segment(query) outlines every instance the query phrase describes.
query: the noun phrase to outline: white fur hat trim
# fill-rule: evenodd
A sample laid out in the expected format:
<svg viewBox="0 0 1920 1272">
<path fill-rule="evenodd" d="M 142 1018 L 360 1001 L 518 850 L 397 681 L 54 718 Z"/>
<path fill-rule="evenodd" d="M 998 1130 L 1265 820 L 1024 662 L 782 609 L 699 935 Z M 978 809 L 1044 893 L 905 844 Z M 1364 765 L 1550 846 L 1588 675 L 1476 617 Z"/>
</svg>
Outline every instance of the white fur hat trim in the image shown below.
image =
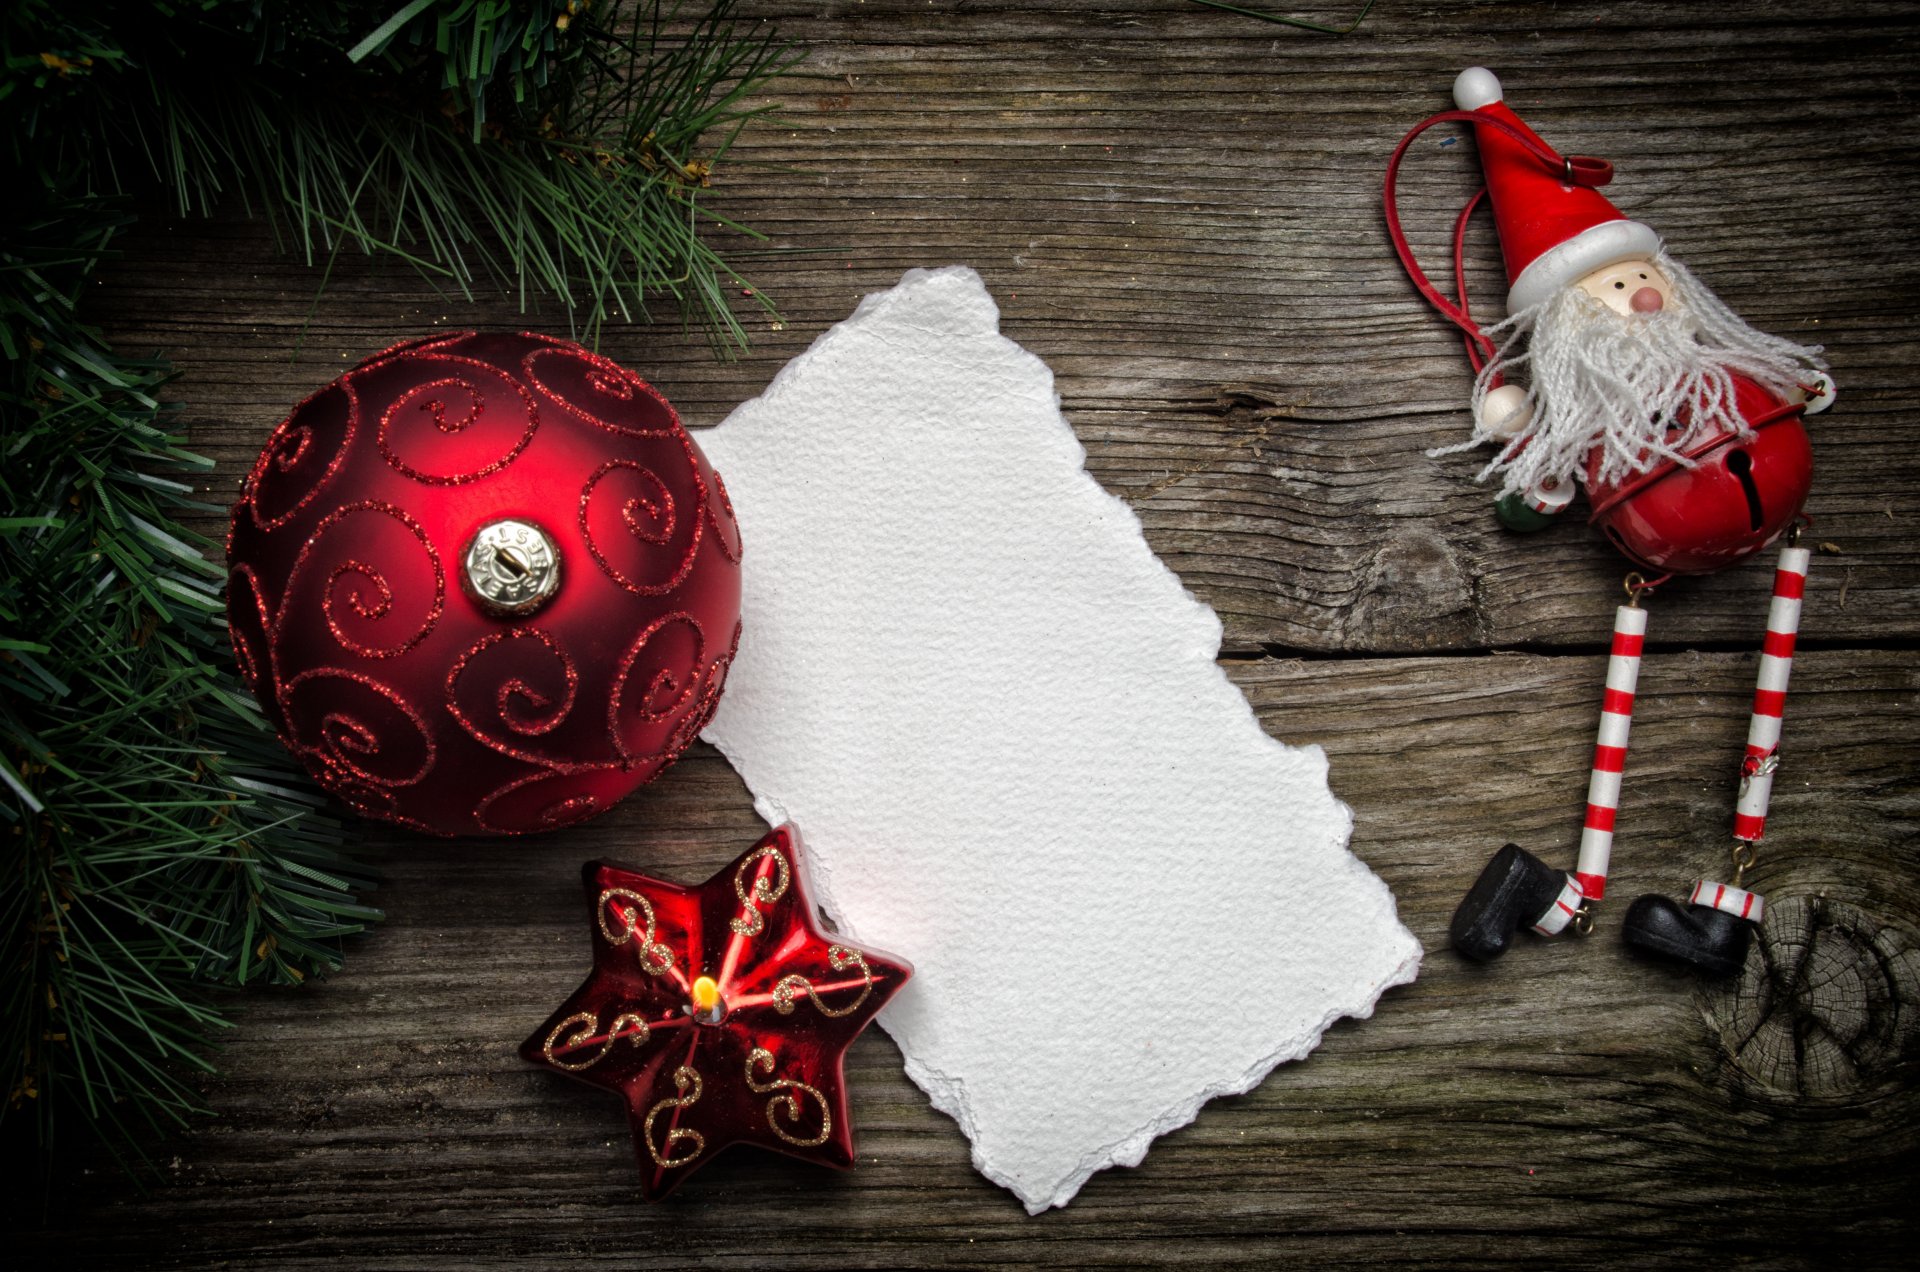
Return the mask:
<svg viewBox="0 0 1920 1272">
<path fill-rule="evenodd" d="M 1534 306 L 1593 271 L 1621 261 L 1653 257 L 1661 247 L 1658 235 L 1649 227 L 1633 220 L 1617 219 L 1600 222 L 1537 256 L 1512 284 L 1507 297 L 1507 310 L 1511 314 Z"/>
</svg>

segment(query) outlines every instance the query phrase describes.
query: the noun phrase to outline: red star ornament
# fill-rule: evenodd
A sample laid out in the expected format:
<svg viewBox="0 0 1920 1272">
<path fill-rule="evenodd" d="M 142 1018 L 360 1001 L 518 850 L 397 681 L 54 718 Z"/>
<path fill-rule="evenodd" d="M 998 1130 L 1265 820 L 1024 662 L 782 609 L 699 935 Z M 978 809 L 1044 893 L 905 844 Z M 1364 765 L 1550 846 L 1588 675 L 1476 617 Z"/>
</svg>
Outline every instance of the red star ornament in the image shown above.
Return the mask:
<svg viewBox="0 0 1920 1272">
<path fill-rule="evenodd" d="M 735 862 L 696 888 L 658 880 L 606 861 L 588 863 L 582 871 L 593 912 L 594 969 L 580 987 L 521 1047 L 524 1059 L 620 1094 L 626 1103 L 645 1197 L 658 1201 L 731 1143 L 748 1143 L 843 1169 L 855 1161 L 842 1069 L 845 1050 L 912 974 L 907 962 L 832 939 L 818 929 L 800 866 L 801 838 L 791 823 L 770 832 Z"/>
</svg>

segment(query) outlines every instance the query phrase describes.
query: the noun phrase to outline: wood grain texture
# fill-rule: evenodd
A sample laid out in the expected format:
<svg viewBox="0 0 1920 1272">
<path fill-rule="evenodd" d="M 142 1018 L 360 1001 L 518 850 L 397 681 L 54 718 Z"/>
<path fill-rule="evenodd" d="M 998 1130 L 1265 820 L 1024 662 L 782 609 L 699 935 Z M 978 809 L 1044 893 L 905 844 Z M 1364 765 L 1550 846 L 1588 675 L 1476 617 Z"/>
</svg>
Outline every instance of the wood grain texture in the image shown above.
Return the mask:
<svg viewBox="0 0 1920 1272">
<path fill-rule="evenodd" d="M 1048 362 L 1095 477 L 1139 512 L 1150 544 L 1226 622 L 1226 664 L 1274 736 L 1327 748 L 1335 792 L 1355 810 L 1354 850 L 1390 884 L 1429 957 L 1420 979 L 1246 1096 L 1216 1101 L 1134 1168 L 1097 1175 L 1069 1208 L 1033 1219 L 968 1166 L 966 1140 L 904 1077 L 893 1044 L 871 1032 L 849 1061 L 861 1165 L 842 1177 L 742 1151 L 721 1159 L 661 1207 L 642 1206 L 617 1104 L 518 1063 L 512 1048 L 586 970 L 579 862 L 604 854 L 668 876 L 704 878 L 758 833 L 746 792 L 706 747 L 605 819 L 541 841 L 431 843 L 369 831 L 389 916 L 333 979 L 296 994 L 247 996 L 207 1095 L 221 1115 L 175 1145 L 168 1180 L 142 1195 L 83 1160 L 67 1162 L 51 1197 L 8 1201 L 14 1245 L 32 1265 L 287 1268 L 1518 1265 L 1613 1259 L 1639 1266 L 1910 1265 L 1920 1161 L 1920 552 L 1920 413 L 1909 385 L 1920 354 L 1916 25 L 1906 4 L 1382 4 L 1354 36 L 1332 40 L 1164 0 L 1071 0 L 1046 6 L 906 0 L 766 0 L 747 6 L 809 51 L 776 120 L 749 129 L 720 178 L 726 208 L 787 250 L 751 261 L 745 281 L 775 298 L 785 319 L 732 364 L 671 324 L 610 329 L 602 347 L 656 381 L 694 424 L 715 423 L 867 293 L 916 265 L 972 264 L 1001 302 L 1004 331 Z M 1721 869 L 1768 580 L 1763 565 L 1676 585 L 1655 599 L 1610 898 L 1595 938 L 1526 945 L 1484 969 L 1445 950 L 1446 919 L 1486 855 L 1507 839 L 1570 861 L 1620 564 L 1577 523 L 1524 539 L 1497 530 L 1471 456 L 1426 457 L 1463 433 L 1469 377 L 1456 343 L 1411 292 L 1387 246 L 1377 195 L 1386 152 L 1477 61 L 1499 69 L 1514 105 L 1551 143 L 1616 161 L 1614 196 L 1757 326 L 1828 345 L 1843 397 L 1814 423 L 1816 555 L 1769 837 L 1754 882 L 1772 904 L 1764 937 L 1736 982 L 1716 985 L 1630 957 L 1615 938 L 1624 899 Z M 565 328 L 563 315 L 442 297 L 406 270 L 343 256 L 327 291 L 260 226 L 231 216 L 209 222 L 146 218 L 100 290 L 97 312 L 125 347 L 175 356 L 194 437 L 229 490 L 286 407 L 356 358 L 434 326 Z M 1430 262 L 1475 178 L 1470 147 L 1434 132 L 1410 159 L 1403 210 Z M 1469 263 L 1476 296 L 1502 290 L 1485 226 Z M 1301 15 L 1340 21 L 1358 6 L 1320 3 Z"/>
</svg>

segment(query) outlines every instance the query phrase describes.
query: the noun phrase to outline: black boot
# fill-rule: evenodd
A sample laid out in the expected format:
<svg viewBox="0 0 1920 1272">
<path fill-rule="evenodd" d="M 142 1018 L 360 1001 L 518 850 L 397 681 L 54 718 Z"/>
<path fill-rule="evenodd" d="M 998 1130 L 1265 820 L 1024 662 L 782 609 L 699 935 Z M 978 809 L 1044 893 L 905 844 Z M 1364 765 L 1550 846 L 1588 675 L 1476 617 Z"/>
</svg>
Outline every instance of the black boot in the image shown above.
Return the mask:
<svg viewBox="0 0 1920 1272">
<path fill-rule="evenodd" d="M 1622 926 L 1622 937 L 1629 945 L 1667 959 L 1681 962 L 1712 975 L 1729 977 L 1743 968 L 1754 922 L 1707 905 L 1684 904 L 1664 895 L 1650 894 L 1635 899 L 1627 910 Z"/>
<path fill-rule="evenodd" d="M 1450 942 L 1461 955 L 1476 961 L 1488 961 L 1505 952 L 1516 930 L 1536 923 L 1558 899 L 1567 882 L 1567 876 L 1511 842 L 1493 856 L 1455 912 L 1450 927 Z"/>
</svg>

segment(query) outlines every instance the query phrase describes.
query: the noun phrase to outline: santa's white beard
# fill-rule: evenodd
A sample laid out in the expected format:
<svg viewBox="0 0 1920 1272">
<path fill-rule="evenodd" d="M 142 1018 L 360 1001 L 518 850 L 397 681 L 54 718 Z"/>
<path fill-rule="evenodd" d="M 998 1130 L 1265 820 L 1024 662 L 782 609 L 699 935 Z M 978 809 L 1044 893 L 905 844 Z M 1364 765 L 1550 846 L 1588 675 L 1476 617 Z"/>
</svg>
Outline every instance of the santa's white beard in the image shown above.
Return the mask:
<svg viewBox="0 0 1920 1272">
<path fill-rule="evenodd" d="M 1480 373 L 1472 399 L 1475 419 L 1496 376 L 1511 380 L 1524 367 L 1530 423 L 1511 439 L 1478 425 L 1470 442 L 1430 452 L 1439 456 L 1493 440 L 1502 448 L 1479 476 L 1503 475 L 1502 493 L 1523 491 L 1546 480 L 1586 479 L 1588 456 L 1598 451 L 1597 479 L 1614 484 L 1665 459 L 1679 460 L 1694 444 L 1721 433 L 1751 434 L 1735 410 L 1734 374 L 1744 375 L 1781 398 L 1795 396 L 1814 370 L 1823 368 L 1819 346 L 1807 347 L 1758 331 L 1742 321 L 1688 271 L 1662 251 L 1654 260 L 1673 284 L 1673 303 L 1657 314 L 1624 316 L 1573 286 L 1485 331 L 1502 346 Z M 1684 419 L 1686 427 L 1669 436 L 1668 423 Z"/>
</svg>

